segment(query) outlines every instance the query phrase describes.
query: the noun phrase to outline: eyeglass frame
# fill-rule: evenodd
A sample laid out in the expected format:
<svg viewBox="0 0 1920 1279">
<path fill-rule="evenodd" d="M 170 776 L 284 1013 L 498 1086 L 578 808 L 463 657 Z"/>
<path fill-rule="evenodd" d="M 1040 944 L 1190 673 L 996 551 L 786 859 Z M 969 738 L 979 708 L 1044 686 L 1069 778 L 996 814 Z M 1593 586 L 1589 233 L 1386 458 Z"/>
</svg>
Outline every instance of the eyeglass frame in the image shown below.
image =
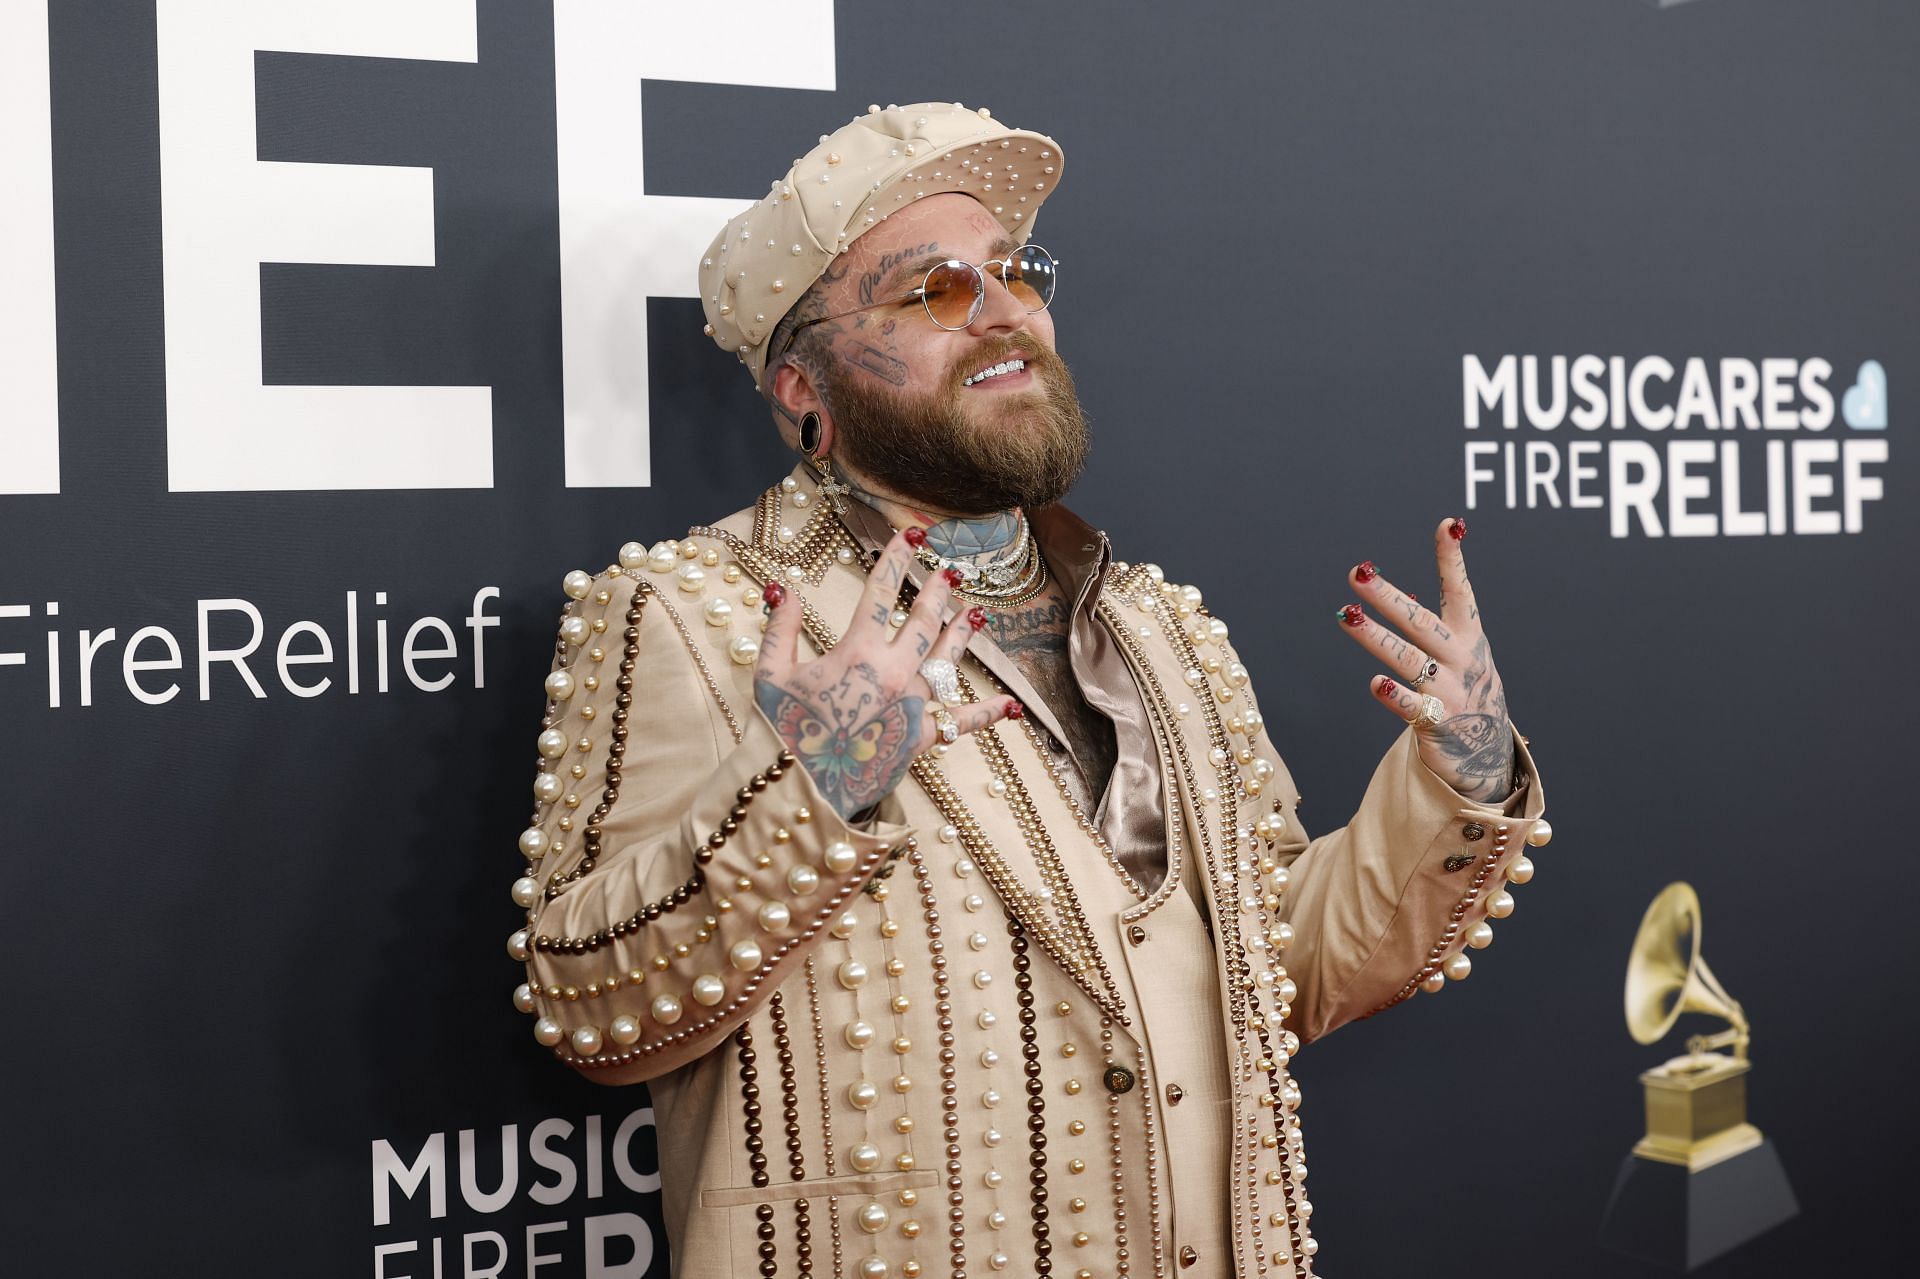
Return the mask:
<svg viewBox="0 0 1920 1279">
<path fill-rule="evenodd" d="M 803 321 L 789 332 L 780 352 L 773 357 L 774 362 L 783 359 L 801 331 L 810 326 L 847 317 L 866 310 L 903 303 L 911 299 L 919 299 L 930 322 L 943 331 L 956 332 L 971 326 L 985 306 L 987 267 L 998 266 L 1003 270 L 992 274 L 1011 293 L 1004 276 L 1004 269 L 1010 267 L 1014 256 L 1028 249 L 1037 249 L 1046 255 L 1056 269 L 1061 265 L 1060 260 L 1042 246 L 1030 243 L 1019 246 L 1006 256 L 973 264 L 957 258 L 946 259 L 928 268 L 919 287 L 897 297 L 874 302 L 844 312 Z M 954 265 L 967 266 L 982 279 L 982 290 L 975 295 L 965 322 L 957 326 L 942 325 L 933 315 L 926 297 L 928 290 L 927 285 L 935 271 Z M 1026 310 L 1026 314 L 1036 314 L 1049 308 L 1052 300 L 1050 295 L 1039 307 Z"/>
</svg>

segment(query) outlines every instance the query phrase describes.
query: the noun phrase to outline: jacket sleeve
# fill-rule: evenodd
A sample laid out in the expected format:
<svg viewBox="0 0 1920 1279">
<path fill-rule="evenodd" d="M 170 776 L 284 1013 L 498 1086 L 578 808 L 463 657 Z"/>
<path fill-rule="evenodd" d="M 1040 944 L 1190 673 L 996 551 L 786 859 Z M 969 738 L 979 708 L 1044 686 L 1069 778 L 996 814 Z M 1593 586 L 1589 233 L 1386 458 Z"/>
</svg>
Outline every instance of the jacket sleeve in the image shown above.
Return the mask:
<svg viewBox="0 0 1920 1279">
<path fill-rule="evenodd" d="M 1295 991 L 1285 1026 L 1309 1042 L 1348 1022 L 1383 1011 L 1423 988 L 1436 991 L 1447 979 L 1464 979 L 1473 964 L 1466 950 L 1486 945 L 1492 936 L 1488 917 L 1503 917 L 1514 907 L 1506 886 L 1531 878 L 1532 864 L 1523 860 L 1528 842 L 1544 844 L 1551 830 L 1542 819 L 1545 795 L 1525 739 L 1515 734 L 1517 788 L 1503 804 L 1493 806 L 1464 798 L 1428 768 L 1420 756 L 1412 728 L 1403 731 L 1375 770 L 1358 809 L 1346 825 L 1311 839 L 1299 816 L 1299 793 L 1249 696 L 1240 720 L 1249 749 L 1272 770 L 1261 790 L 1266 803 L 1251 832 L 1273 865 L 1267 898 L 1277 925 L 1268 933 Z"/>
<path fill-rule="evenodd" d="M 527 908 L 526 925 L 508 940 L 509 953 L 526 964 L 527 982 L 515 992 L 516 1007 L 534 1017 L 533 1036 L 563 1061 L 602 1083 L 629 1083 L 658 1076 L 717 1047 L 802 960 L 819 932 L 908 841 L 908 828 L 885 822 L 853 830 L 839 818 L 729 671 L 713 672 L 680 617 L 651 581 L 613 567 L 597 577 L 570 573 L 537 747 L 534 818 L 518 839 L 529 869 L 514 887 L 514 901 Z M 743 633 L 729 650 L 734 660 L 751 666 L 758 643 Z"/>
</svg>

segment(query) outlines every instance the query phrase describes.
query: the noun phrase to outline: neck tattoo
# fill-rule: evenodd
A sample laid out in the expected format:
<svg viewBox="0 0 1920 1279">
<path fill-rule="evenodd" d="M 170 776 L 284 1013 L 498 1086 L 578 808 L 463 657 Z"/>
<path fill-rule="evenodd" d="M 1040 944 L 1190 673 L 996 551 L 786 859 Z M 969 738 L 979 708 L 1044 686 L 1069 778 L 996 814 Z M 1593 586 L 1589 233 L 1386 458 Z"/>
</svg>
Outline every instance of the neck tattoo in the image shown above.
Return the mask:
<svg viewBox="0 0 1920 1279">
<path fill-rule="evenodd" d="M 957 517 L 936 523 L 927 529 L 927 546 L 939 555 L 953 559 L 989 556 L 1010 546 L 1019 535 L 1021 524 L 1019 514 L 1013 510 L 979 517 Z"/>
<path fill-rule="evenodd" d="M 1018 538 L 1021 528 L 1021 516 L 1016 509 L 976 517 L 955 517 L 931 523 L 924 529 L 927 535 L 926 548 L 945 559 L 969 559 L 990 557 L 1005 550 Z M 850 494 L 881 513 L 886 514 L 882 500 L 851 475 L 843 472 L 841 477 Z M 915 511 L 916 515 L 927 518 L 922 512 Z"/>
</svg>

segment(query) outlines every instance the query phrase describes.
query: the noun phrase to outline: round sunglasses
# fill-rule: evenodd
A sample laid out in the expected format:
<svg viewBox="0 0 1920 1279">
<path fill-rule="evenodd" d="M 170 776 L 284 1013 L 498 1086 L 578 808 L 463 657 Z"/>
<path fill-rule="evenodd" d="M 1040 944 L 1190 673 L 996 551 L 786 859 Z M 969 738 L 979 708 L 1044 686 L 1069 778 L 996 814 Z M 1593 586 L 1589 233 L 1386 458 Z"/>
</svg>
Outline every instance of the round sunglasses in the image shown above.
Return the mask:
<svg viewBox="0 0 1920 1279">
<path fill-rule="evenodd" d="M 944 330 L 961 330 L 975 322 L 985 302 L 988 269 L 1031 314 L 1047 309 L 1055 293 L 1059 263 L 1045 248 L 1029 243 L 1005 257 L 975 264 L 952 258 L 929 268 L 920 286 L 904 294 L 847 311 L 805 321 L 791 330 L 776 359 L 783 357 L 801 331 L 810 326 L 843 318 L 861 311 L 919 300 L 933 324 Z"/>
</svg>

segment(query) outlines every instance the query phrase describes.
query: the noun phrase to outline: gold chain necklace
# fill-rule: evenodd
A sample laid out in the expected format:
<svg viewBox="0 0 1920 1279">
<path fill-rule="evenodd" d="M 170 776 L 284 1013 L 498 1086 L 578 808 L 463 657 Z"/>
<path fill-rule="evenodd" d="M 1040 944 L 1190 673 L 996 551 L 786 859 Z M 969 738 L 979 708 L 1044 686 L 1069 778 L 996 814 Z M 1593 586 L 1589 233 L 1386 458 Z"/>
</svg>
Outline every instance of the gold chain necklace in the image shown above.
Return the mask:
<svg viewBox="0 0 1920 1279">
<path fill-rule="evenodd" d="M 977 570 L 954 589 L 954 594 L 965 602 L 1000 608 L 1013 607 L 1033 599 L 1045 589 L 1048 579 L 1045 563 L 1037 542 L 1025 531 L 1024 518 L 1018 558 L 981 569 L 971 563 L 941 556 L 923 546 L 915 549 L 916 557 L 922 565 L 935 572 L 956 567 L 964 576 L 970 567 Z"/>
<path fill-rule="evenodd" d="M 1028 603 L 1046 590 L 1049 584 L 1049 577 L 1044 560 L 1036 545 L 1032 553 L 1032 566 L 1014 587 L 1003 593 L 991 593 L 965 587 L 955 587 L 953 593 L 955 597 L 965 603 L 978 605 L 996 610 L 1006 610 Z"/>
</svg>

